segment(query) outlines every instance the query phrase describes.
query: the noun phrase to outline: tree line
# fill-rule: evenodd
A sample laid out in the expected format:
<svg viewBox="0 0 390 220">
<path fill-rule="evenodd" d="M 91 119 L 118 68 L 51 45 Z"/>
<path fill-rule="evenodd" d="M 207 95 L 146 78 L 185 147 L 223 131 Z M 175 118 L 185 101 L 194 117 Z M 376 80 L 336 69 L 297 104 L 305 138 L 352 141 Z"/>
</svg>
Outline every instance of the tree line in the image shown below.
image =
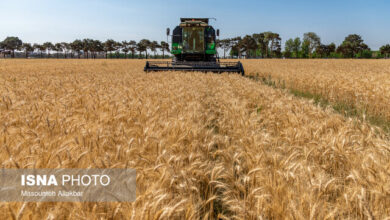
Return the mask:
<svg viewBox="0 0 390 220">
<path fill-rule="evenodd" d="M 58 43 L 46 42 L 42 44 L 37 44 L 25 43 L 17 37 L 7 37 L 4 41 L 0 42 L 0 51 L 5 55 L 7 54 L 14 59 L 16 51 L 23 53 L 25 58 L 32 56 L 43 58 L 82 58 L 90 58 L 94 59 L 98 57 L 113 58 L 166 58 L 166 52 L 170 51 L 168 42 L 162 41 L 160 42 L 143 39 L 138 42 L 132 40 L 119 42 L 109 39 L 103 42 L 98 40 L 89 39 L 75 40 L 69 43 L 65 42 Z M 158 49 L 162 54 L 162 56 L 156 54 Z M 153 54 L 153 56 L 147 53 L 149 49 Z M 146 56 L 142 56 L 144 52 Z"/>
<path fill-rule="evenodd" d="M 383 45 L 379 51 L 372 51 L 364 42 L 361 36 L 356 34 L 348 35 L 338 47 L 335 43 L 325 44 L 321 43 L 321 39 L 315 32 L 309 32 L 304 34 L 302 39 L 298 37 L 289 39 L 285 43 L 283 51 L 282 48 L 282 39 L 278 33 L 268 32 L 264 32 L 244 36 L 217 40 L 217 45 L 223 52 L 223 58 L 309 58 L 390 58 L 390 44 Z M 167 58 L 166 52 L 169 52 L 169 44 L 164 41 L 159 42 L 143 39 L 138 42 L 133 40 L 120 42 L 109 39 L 103 42 L 98 40 L 89 39 L 75 40 L 69 43 L 65 42 L 57 43 L 46 42 L 42 44 L 37 44 L 25 43 L 17 37 L 8 37 L 0 43 L 0 51 L 5 56 L 15 57 L 15 52 L 23 53 L 26 58 L 30 56 L 44 58 L 96 58 L 100 57 L 109 58 Z M 162 56 L 156 52 L 162 52 Z"/>
<path fill-rule="evenodd" d="M 364 41 L 360 35 L 354 34 L 348 35 L 338 47 L 334 43 L 326 44 L 321 43 L 321 38 L 316 33 L 312 32 L 305 33 L 302 39 L 298 37 L 289 39 L 285 43 L 283 52 L 281 43 L 282 39 L 278 33 L 268 32 L 261 33 L 256 33 L 252 35 L 247 35 L 243 37 L 237 37 L 218 40 L 218 46 L 223 50 L 223 57 L 225 58 L 227 54 L 231 57 L 236 57 L 241 58 L 244 56 L 247 58 L 329 58 L 390 58 L 390 44 L 387 44 L 381 47 L 379 51 L 372 51 L 364 42 Z"/>
</svg>

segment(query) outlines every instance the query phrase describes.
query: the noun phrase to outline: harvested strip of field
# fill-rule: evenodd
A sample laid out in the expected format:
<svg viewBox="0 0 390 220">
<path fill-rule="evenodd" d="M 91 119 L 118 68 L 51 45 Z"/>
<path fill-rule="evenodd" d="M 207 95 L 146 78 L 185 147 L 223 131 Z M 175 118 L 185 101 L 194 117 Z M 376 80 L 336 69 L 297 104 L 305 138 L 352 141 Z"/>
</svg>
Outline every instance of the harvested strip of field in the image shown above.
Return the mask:
<svg viewBox="0 0 390 220">
<path fill-rule="evenodd" d="M 24 219 L 50 218 L 55 219 L 67 218 L 88 219 L 94 218 L 167 219 L 233 218 L 242 219 L 268 218 L 281 219 L 363 218 L 376 217 L 380 219 L 390 216 L 390 143 L 382 133 L 377 133 L 368 125 L 317 107 L 307 100 L 300 99 L 238 75 L 190 73 L 158 73 L 146 74 L 142 72 L 143 61 L 76 61 L 37 60 L 33 61 L 3 61 L 0 71 L 0 159 L 3 168 L 78 168 L 131 167 L 137 169 L 137 200 L 133 203 L 0 203 L 1 219 L 14 217 Z"/>
<path fill-rule="evenodd" d="M 367 114 L 375 124 L 382 125 L 390 130 L 390 62 L 386 60 L 244 60 L 246 74 L 263 78 L 279 87 L 285 87 L 292 90 L 296 93 L 301 93 L 305 96 L 318 97 L 326 100 L 335 105 L 343 111 L 351 111 L 350 114 L 361 116 Z"/>
</svg>

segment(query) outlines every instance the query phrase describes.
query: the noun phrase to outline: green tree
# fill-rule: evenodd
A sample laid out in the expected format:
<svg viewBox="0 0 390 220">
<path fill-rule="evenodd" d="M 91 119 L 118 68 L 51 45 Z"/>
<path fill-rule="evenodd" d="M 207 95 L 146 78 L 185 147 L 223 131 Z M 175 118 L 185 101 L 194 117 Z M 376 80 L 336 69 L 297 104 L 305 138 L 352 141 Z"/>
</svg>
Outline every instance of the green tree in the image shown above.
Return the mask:
<svg viewBox="0 0 390 220">
<path fill-rule="evenodd" d="M 64 58 L 67 58 L 67 55 L 70 50 L 71 50 L 70 45 L 69 43 L 63 42 L 61 43 L 64 54 Z"/>
<path fill-rule="evenodd" d="M 311 58 L 313 53 L 315 49 L 316 48 L 321 45 L 321 40 L 320 38 L 316 33 L 312 32 L 308 32 L 304 34 L 304 36 L 303 40 L 307 42 L 305 43 L 308 44 L 308 54 L 309 58 Z"/>
<path fill-rule="evenodd" d="M 332 43 L 328 45 L 328 49 L 329 55 L 327 56 L 331 56 L 332 53 L 335 53 L 336 49 L 336 47 L 335 43 Z"/>
<path fill-rule="evenodd" d="M 165 51 L 169 52 L 170 51 L 169 46 L 170 45 L 166 42 L 165 41 L 161 41 L 160 43 L 162 54 L 163 52 L 163 60 L 165 57 L 165 52 L 164 54 Z"/>
<path fill-rule="evenodd" d="M 2 43 L 1 42 L 2 46 L 5 50 L 9 50 L 12 51 L 11 57 L 14 58 L 15 56 L 15 50 L 16 50 L 20 49 L 23 43 L 18 37 L 7 37 Z"/>
<path fill-rule="evenodd" d="M 73 52 L 77 53 L 79 59 L 80 59 L 81 51 L 82 51 L 84 46 L 83 41 L 76 39 L 78 40 L 73 41 L 70 45 L 71 48 Z"/>
<path fill-rule="evenodd" d="M 257 46 L 256 42 L 252 36 L 248 35 L 246 35 L 239 43 L 241 51 L 246 53 L 246 57 L 249 58 L 253 56 L 254 52 L 257 48 Z"/>
<path fill-rule="evenodd" d="M 282 54 L 281 53 L 281 38 L 279 34 L 275 33 L 274 33 L 270 36 L 272 37 L 271 40 L 270 50 L 272 54 L 273 57 L 277 57 L 280 58 Z"/>
<path fill-rule="evenodd" d="M 337 48 L 337 52 L 342 54 L 344 57 L 348 58 L 359 57 L 363 57 L 363 52 L 366 51 L 370 51 L 370 49 L 364 42 L 360 35 L 354 34 L 352 34 L 347 36 L 340 46 Z M 367 54 L 364 55 L 367 56 Z"/>
<path fill-rule="evenodd" d="M 364 49 L 363 51 L 358 54 L 357 58 L 366 58 L 364 59 L 372 58 L 373 55 L 371 50 L 368 48 L 369 49 Z"/>
<path fill-rule="evenodd" d="M 0 55 L 2 53 L 3 54 L 3 58 L 5 58 L 7 52 L 6 52 L 4 47 L 3 42 L 0 41 Z"/>
<path fill-rule="evenodd" d="M 136 41 L 132 40 L 128 42 L 129 50 L 132 54 L 132 59 L 134 59 L 134 55 L 136 51 L 137 45 Z"/>
<path fill-rule="evenodd" d="M 328 45 L 324 45 L 322 44 L 316 48 L 316 52 L 319 57 L 321 58 L 330 57 L 333 52 L 334 54 L 336 47 L 334 43 L 332 43 Z"/>
<path fill-rule="evenodd" d="M 43 51 L 45 50 L 43 46 L 43 45 L 35 43 L 34 45 L 33 43 L 33 46 L 34 50 L 35 50 L 40 54 L 40 58 L 43 58 Z"/>
<path fill-rule="evenodd" d="M 279 34 L 271 32 L 267 31 L 269 32 L 265 32 L 258 34 L 253 34 L 253 38 L 254 38 L 257 44 L 257 47 L 260 51 L 262 57 L 267 57 L 265 58 L 274 57 L 281 57 L 281 39 Z"/>
<path fill-rule="evenodd" d="M 119 58 L 120 56 L 120 52 L 123 47 L 122 43 L 120 42 L 115 42 L 114 46 L 115 54 L 116 54 L 116 58 Z"/>
<path fill-rule="evenodd" d="M 316 55 L 321 58 L 322 58 L 326 57 L 328 53 L 328 49 L 327 45 L 322 44 L 318 46 L 317 45 L 316 51 Z"/>
<path fill-rule="evenodd" d="M 151 51 L 152 52 L 154 53 L 154 58 L 156 58 L 156 52 L 157 50 L 160 46 L 157 41 L 153 41 L 151 42 L 150 43 L 149 47 Z"/>
<path fill-rule="evenodd" d="M 300 38 L 298 37 L 296 37 L 293 42 L 293 47 L 292 49 L 294 53 L 294 57 L 297 58 L 299 58 L 299 54 L 301 49 L 301 43 L 302 45 Z"/>
<path fill-rule="evenodd" d="M 49 55 L 48 55 L 47 51 L 48 49 L 46 44 L 45 43 L 41 44 L 41 45 L 43 53 L 47 54 L 46 55 L 46 57 L 47 59 Z"/>
<path fill-rule="evenodd" d="M 259 33 L 261 34 L 253 34 L 252 36 L 256 42 L 257 43 L 257 47 L 260 53 L 262 58 L 264 58 L 264 56 L 266 56 L 268 49 L 268 44 L 264 33 Z"/>
<path fill-rule="evenodd" d="M 235 57 L 241 58 L 241 47 L 240 43 L 242 39 L 240 38 L 242 37 L 236 37 L 231 39 L 230 38 L 231 46 L 230 55 L 233 56 L 237 56 Z"/>
<path fill-rule="evenodd" d="M 146 59 L 148 59 L 148 50 L 150 47 L 151 42 L 150 41 L 146 39 L 142 39 L 139 43 L 141 46 L 142 44 L 141 49 L 143 49 L 142 53 L 143 52 L 145 52 Z M 139 51 L 138 48 L 137 50 Z"/>
<path fill-rule="evenodd" d="M 29 52 L 35 51 L 34 50 L 33 46 L 29 43 L 23 43 L 21 47 L 24 51 L 25 53 L 25 58 L 29 58 L 28 57 Z"/>
<path fill-rule="evenodd" d="M 92 40 L 90 44 L 90 47 L 91 55 L 93 59 L 97 59 L 96 58 L 97 53 L 100 53 L 104 51 L 104 47 L 102 42 L 98 40 Z"/>
<path fill-rule="evenodd" d="M 290 58 L 294 49 L 294 40 L 292 39 L 290 39 L 286 41 L 285 44 L 284 56 L 287 58 Z"/>
<path fill-rule="evenodd" d="M 351 44 L 347 43 L 341 45 L 337 48 L 336 52 L 340 54 L 345 58 L 353 58 L 354 56 L 354 54 L 353 49 Z"/>
<path fill-rule="evenodd" d="M 48 59 L 49 57 L 50 59 L 50 52 L 55 49 L 53 44 L 50 42 L 46 42 L 41 46 L 43 46 L 45 51 L 46 51 Z"/>
<path fill-rule="evenodd" d="M 88 58 L 87 59 L 89 58 L 89 53 L 92 51 L 93 41 L 92 39 L 83 39 L 82 44 L 83 42 L 83 48 L 82 48 L 84 56 L 84 58 Z"/>
<path fill-rule="evenodd" d="M 390 44 L 387 44 L 385 45 L 380 48 L 380 52 L 385 58 L 389 58 L 390 56 Z"/>
<path fill-rule="evenodd" d="M 310 42 L 308 40 L 304 40 L 302 43 L 301 48 L 301 57 L 304 58 L 308 58 L 310 53 Z"/>
<path fill-rule="evenodd" d="M 125 55 L 125 59 L 127 59 L 127 54 L 130 50 L 129 49 L 129 42 L 125 41 L 122 41 L 122 53 L 123 51 Z"/>
<path fill-rule="evenodd" d="M 52 50 L 56 51 L 57 60 L 59 57 L 59 52 L 61 51 L 62 53 L 63 49 L 63 45 L 60 43 L 55 43 L 53 48 L 55 48 Z"/>
<path fill-rule="evenodd" d="M 116 42 L 114 40 L 110 39 L 109 39 L 105 41 L 103 45 L 104 47 L 105 57 L 107 60 L 107 55 L 108 53 L 112 54 L 110 53 L 115 50 L 115 46 Z"/>
<path fill-rule="evenodd" d="M 141 41 L 137 43 L 136 48 L 136 49 L 139 53 L 139 58 L 141 58 L 141 55 L 143 51 L 144 53 L 147 49 L 146 45 L 142 42 Z"/>
<path fill-rule="evenodd" d="M 267 58 L 271 57 L 271 53 L 269 52 L 270 50 L 270 45 L 269 45 L 272 39 L 273 39 L 274 33 L 270 32 L 264 32 L 262 33 L 264 36 L 264 42 L 266 46 L 265 49 L 265 57 Z"/>
</svg>

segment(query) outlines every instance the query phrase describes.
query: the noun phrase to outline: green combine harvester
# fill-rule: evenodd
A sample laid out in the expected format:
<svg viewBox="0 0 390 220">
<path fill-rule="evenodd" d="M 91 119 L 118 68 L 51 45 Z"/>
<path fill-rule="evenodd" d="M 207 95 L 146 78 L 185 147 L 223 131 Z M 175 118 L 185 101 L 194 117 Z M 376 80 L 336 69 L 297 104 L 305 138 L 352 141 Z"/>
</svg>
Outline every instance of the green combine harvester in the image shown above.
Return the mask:
<svg viewBox="0 0 390 220">
<path fill-rule="evenodd" d="M 216 31 L 209 23 L 209 18 L 181 18 L 181 23 L 173 30 L 171 48 L 171 54 L 175 56 L 172 61 L 147 61 L 144 70 L 145 72 L 160 71 L 193 71 L 208 72 L 223 73 L 221 72 L 238 73 L 244 76 L 244 70 L 241 62 L 220 62 L 217 55 L 216 36 L 219 36 L 219 30 Z M 169 27 L 167 30 L 167 36 L 171 35 Z"/>
</svg>

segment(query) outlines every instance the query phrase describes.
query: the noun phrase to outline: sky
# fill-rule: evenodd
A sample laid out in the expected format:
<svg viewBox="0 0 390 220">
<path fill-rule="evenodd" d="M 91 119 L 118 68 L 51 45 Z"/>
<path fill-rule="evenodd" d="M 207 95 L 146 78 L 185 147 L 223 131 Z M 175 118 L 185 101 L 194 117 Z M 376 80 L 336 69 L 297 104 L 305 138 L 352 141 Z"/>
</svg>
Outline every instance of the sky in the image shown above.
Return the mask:
<svg viewBox="0 0 390 220">
<path fill-rule="evenodd" d="M 390 0 L 384 0 L 281 0 L 250 0 L 246 1 L 220 0 L 113 0 L 0 0 L 0 41 L 9 36 L 17 36 L 25 42 L 42 43 L 47 41 L 56 42 L 70 42 L 76 39 L 91 38 L 100 40 L 113 39 L 118 41 L 127 40 L 139 40 L 145 38 L 158 41 L 166 41 L 166 27 L 173 29 L 179 22 L 179 17 L 202 17 L 217 18 L 216 22 L 212 19 L 211 24 L 221 32 L 220 39 L 268 31 L 278 32 L 281 36 L 284 43 L 288 38 L 302 37 L 305 32 L 316 32 L 321 38 L 323 44 L 332 43 L 340 44 L 348 34 L 359 34 L 372 49 L 377 50 L 380 46 L 390 43 Z"/>
</svg>

